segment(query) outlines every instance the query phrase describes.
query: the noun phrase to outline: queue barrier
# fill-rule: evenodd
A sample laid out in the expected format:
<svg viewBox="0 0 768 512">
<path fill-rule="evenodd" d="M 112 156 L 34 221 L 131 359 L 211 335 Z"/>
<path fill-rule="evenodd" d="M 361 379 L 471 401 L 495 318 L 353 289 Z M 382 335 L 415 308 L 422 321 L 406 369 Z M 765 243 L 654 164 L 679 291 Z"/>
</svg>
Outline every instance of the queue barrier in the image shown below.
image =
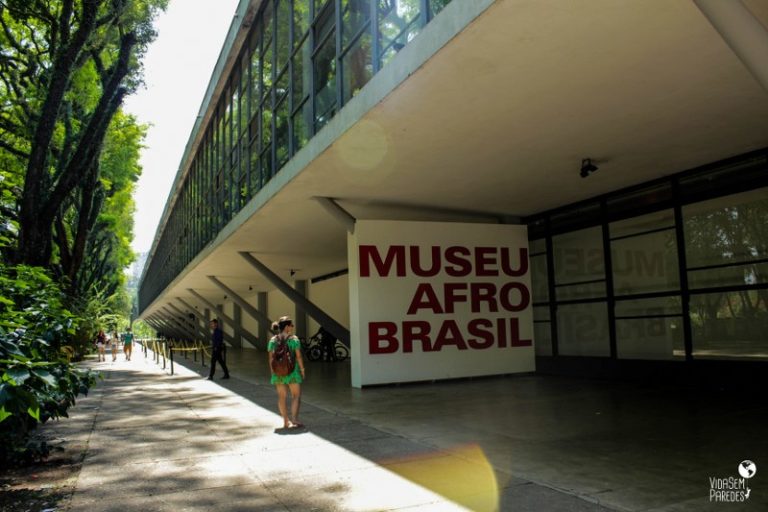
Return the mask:
<svg viewBox="0 0 768 512">
<path fill-rule="evenodd" d="M 180 340 L 160 338 L 142 338 L 135 341 L 142 346 L 142 350 L 146 358 L 151 351 L 153 359 L 158 365 L 162 361 L 162 368 L 165 369 L 169 364 L 171 375 L 174 375 L 174 352 L 184 354 L 185 360 L 190 352 L 193 354 L 194 360 L 196 363 L 199 352 L 202 366 L 205 366 L 205 357 L 207 354 L 210 361 L 211 355 L 207 346 L 200 340 Z"/>
</svg>

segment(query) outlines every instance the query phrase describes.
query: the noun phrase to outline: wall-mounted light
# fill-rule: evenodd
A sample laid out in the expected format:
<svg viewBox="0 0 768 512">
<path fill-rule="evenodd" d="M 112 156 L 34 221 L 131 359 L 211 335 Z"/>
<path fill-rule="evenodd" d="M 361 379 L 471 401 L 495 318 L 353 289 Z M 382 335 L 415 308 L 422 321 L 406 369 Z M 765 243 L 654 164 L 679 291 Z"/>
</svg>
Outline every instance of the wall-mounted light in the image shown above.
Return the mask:
<svg viewBox="0 0 768 512">
<path fill-rule="evenodd" d="M 597 166 L 593 164 L 590 158 L 586 158 L 582 160 L 580 172 L 580 176 L 585 179 L 589 174 L 598 170 Z"/>
</svg>

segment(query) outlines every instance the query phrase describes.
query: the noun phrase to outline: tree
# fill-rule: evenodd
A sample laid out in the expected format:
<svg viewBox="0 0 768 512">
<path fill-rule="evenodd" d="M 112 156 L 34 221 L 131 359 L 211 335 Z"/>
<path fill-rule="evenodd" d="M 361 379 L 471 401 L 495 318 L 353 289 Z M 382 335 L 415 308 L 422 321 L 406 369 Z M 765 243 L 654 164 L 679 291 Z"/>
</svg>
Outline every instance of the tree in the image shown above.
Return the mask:
<svg viewBox="0 0 768 512">
<path fill-rule="evenodd" d="M 24 171 L 22 194 L 18 209 L 19 238 L 15 261 L 35 265 L 50 266 L 53 254 L 52 237 L 54 222 L 76 203 L 80 214 L 74 217 L 83 228 L 99 209 L 99 192 L 100 156 L 108 129 L 123 100 L 140 82 L 140 57 L 154 36 L 151 21 L 157 11 L 165 7 L 167 0 L 6 0 L 0 3 L 0 44 L 6 50 L 0 58 L 0 94 L 6 107 L 0 118 L 0 133 L 5 153 L 18 159 Z M 81 251 L 88 234 L 78 228 L 73 249 Z M 64 254 L 72 257 L 77 260 L 78 254 Z"/>
</svg>

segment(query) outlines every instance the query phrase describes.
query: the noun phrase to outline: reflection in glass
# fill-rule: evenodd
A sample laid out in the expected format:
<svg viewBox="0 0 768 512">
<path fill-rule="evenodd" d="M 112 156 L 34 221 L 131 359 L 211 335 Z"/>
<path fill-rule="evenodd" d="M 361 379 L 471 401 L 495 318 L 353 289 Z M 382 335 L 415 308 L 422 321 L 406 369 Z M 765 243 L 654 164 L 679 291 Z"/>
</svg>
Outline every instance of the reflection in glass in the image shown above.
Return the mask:
<svg viewBox="0 0 768 512">
<path fill-rule="evenodd" d="M 343 101 L 345 103 L 359 92 L 360 89 L 369 81 L 373 74 L 371 58 L 371 39 L 370 35 L 366 33 L 361 36 L 351 47 L 343 59 Z"/>
<path fill-rule="evenodd" d="M 606 295 L 602 232 L 601 227 L 594 227 L 560 235 L 553 237 L 553 256 L 554 260 L 556 292 L 558 300 L 604 297 Z"/>
<path fill-rule="evenodd" d="M 450 0 L 429 0 L 428 2 L 430 13 L 430 18 L 432 18 L 438 14 L 447 5 L 452 1 Z"/>
<path fill-rule="evenodd" d="M 531 280 L 532 290 L 532 301 L 535 303 L 547 302 L 549 299 L 549 286 L 547 268 L 547 254 L 540 254 L 530 257 Z"/>
<path fill-rule="evenodd" d="M 756 190 L 684 206 L 683 211 L 687 263 L 691 288 L 768 283 L 768 267 L 765 263 L 768 258 L 768 188 Z"/>
<path fill-rule="evenodd" d="M 560 305 L 557 310 L 557 321 L 559 354 L 577 356 L 610 356 L 610 347 L 608 323 L 607 306 L 604 302 Z"/>
<path fill-rule="evenodd" d="M 680 286 L 676 236 L 672 209 L 609 224 L 610 236 L 614 292 L 618 295 L 677 290 Z"/>
<path fill-rule="evenodd" d="M 319 49 L 314 59 L 315 99 L 315 125 L 317 131 L 326 124 L 335 113 L 336 105 L 336 72 L 335 41 L 333 35 L 330 35 Z"/>
<path fill-rule="evenodd" d="M 655 298 L 617 301 L 615 306 L 617 349 L 618 358 L 637 359 L 666 359 L 685 358 L 685 353 L 682 320 L 682 309 L 680 296 L 672 296 Z"/>
<path fill-rule="evenodd" d="M 370 18 L 370 0 L 341 0 L 341 6 L 342 12 L 341 16 L 342 22 L 342 48 L 346 49 L 355 37 L 365 26 Z"/>
<path fill-rule="evenodd" d="M 389 0 L 378 3 L 380 61 L 382 66 L 389 62 L 397 52 L 416 36 L 421 28 L 419 24 L 421 0 Z"/>
<path fill-rule="evenodd" d="M 288 126 L 289 122 L 288 105 L 288 101 L 286 97 L 276 109 L 275 126 L 276 158 L 276 164 L 278 169 L 282 167 L 287 161 L 289 157 L 289 149 L 288 145 L 289 139 L 289 130 Z"/>
<path fill-rule="evenodd" d="M 768 359 L 768 289 L 692 295 L 690 305 L 690 315 L 693 334 L 693 354 L 695 358 L 706 358 L 723 359 L 728 358 L 751 359 Z"/>
<path fill-rule="evenodd" d="M 294 46 L 298 45 L 304 35 L 308 32 L 309 26 L 309 0 L 293 0 L 294 37 Z"/>
<path fill-rule="evenodd" d="M 309 129 L 311 125 L 311 103 L 307 100 L 293 116 L 293 151 L 296 152 L 306 145 L 310 137 Z"/>
<path fill-rule="evenodd" d="M 276 69 L 280 72 L 287 63 L 290 52 L 290 44 L 289 40 L 291 23 L 291 0 L 277 0 L 276 19 L 276 42 L 277 50 Z"/>
</svg>

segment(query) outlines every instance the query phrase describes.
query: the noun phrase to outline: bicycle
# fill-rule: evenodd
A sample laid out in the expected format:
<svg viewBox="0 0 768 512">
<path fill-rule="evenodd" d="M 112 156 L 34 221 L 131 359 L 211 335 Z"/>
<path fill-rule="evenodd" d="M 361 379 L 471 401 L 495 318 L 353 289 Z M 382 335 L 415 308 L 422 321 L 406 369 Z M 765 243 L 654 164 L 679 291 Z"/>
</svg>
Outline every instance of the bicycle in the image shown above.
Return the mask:
<svg viewBox="0 0 768 512">
<path fill-rule="evenodd" d="M 349 349 L 341 342 L 330 333 L 321 327 L 316 334 L 310 337 L 303 348 L 306 352 L 307 356 L 310 361 L 314 361 L 325 360 L 339 362 L 346 360 L 349 356 Z"/>
</svg>

